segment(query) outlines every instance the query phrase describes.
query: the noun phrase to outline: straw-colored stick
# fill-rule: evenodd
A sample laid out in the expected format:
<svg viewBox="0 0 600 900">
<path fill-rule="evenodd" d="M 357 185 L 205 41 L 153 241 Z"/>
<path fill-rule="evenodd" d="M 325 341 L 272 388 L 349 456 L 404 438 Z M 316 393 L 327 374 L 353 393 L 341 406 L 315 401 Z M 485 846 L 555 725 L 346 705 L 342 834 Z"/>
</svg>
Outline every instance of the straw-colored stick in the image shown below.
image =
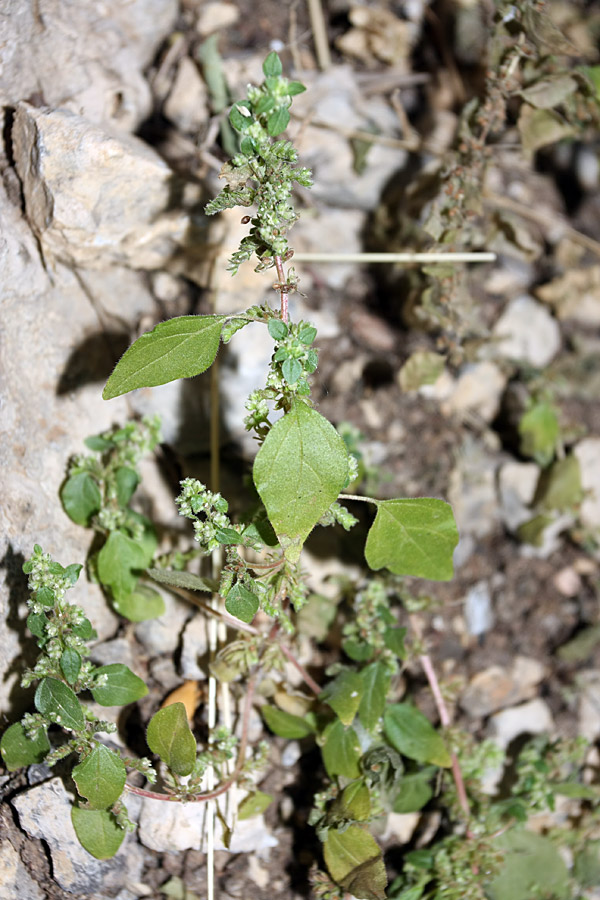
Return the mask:
<svg viewBox="0 0 600 900">
<path fill-rule="evenodd" d="M 415 263 L 432 264 L 482 262 L 492 262 L 496 260 L 496 254 L 489 252 L 432 252 L 412 253 L 408 252 L 398 253 L 329 253 L 295 252 L 293 258 L 294 262 L 340 263 L 338 262 L 355 263 L 411 264 Z"/>
</svg>

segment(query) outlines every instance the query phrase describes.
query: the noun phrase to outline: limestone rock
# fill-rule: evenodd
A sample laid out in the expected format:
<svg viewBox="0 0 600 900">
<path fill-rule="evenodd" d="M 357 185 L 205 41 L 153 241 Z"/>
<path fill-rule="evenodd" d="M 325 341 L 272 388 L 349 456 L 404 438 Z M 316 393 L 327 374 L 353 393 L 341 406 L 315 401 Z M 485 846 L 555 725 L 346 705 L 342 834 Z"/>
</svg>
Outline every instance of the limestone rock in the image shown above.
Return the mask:
<svg viewBox="0 0 600 900">
<path fill-rule="evenodd" d="M 474 636 L 479 636 L 484 634 L 492 628 L 494 621 L 494 616 L 492 608 L 491 593 L 489 585 L 487 581 L 481 581 L 470 588 L 465 598 L 464 614 L 468 633 Z"/>
<path fill-rule="evenodd" d="M 444 411 L 460 414 L 475 413 L 484 421 L 490 423 L 495 417 L 499 408 L 502 394 L 506 384 L 506 378 L 498 366 L 489 360 L 468 366 L 462 371 L 448 400 L 443 407 Z"/>
<path fill-rule="evenodd" d="M 6 900 L 44 900 L 45 894 L 31 876 L 21 860 L 19 855 L 7 839 L 0 846 L 0 895 Z"/>
<path fill-rule="evenodd" d="M 240 10 L 235 4 L 216 0 L 216 2 L 204 2 L 199 10 L 198 19 L 196 25 L 197 30 L 202 36 L 206 36 L 217 31 L 235 24 L 239 18 L 240 14 Z"/>
<path fill-rule="evenodd" d="M 206 121 L 208 116 L 208 96 L 206 87 L 195 63 L 189 57 L 185 56 L 180 60 L 172 87 L 168 97 L 163 107 L 164 114 L 181 131 L 187 133 L 196 133 Z"/>
<path fill-rule="evenodd" d="M 491 533 L 497 525 L 499 517 L 499 511 L 496 498 L 495 477 L 496 462 L 475 440 L 467 439 L 464 444 L 458 457 L 456 466 L 451 473 L 448 492 L 448 501 L 452 506 L 461 538 L 468 534 L 478 538 Z"/>
<path fill-rule="evenodd" d="M 559 325 L 544 306 L 528 296 L 521 296 L 511 301 L 494 326 L 492 334 L 495 341 L 490 347 L 489 352 L 503 358 L 523 361 L 535 367 L 543 368 L 553 359 L 560 349 L 561 341 Z"/>
<path fill-rule="evenodd" d="M 578 674 L 577 681 L 580 691 L 578 717 L 579 721 L 578 732 L 591 743 L 595 742 L 600 735 L 600 670 L 588 670 Z"/>
<path fill-rule="evenodd" d="M 183 212 L 168 212 L 178 187 L 173 173 L 166 164 L 152 149 L 137 138 L 106 130 L 67 110 L 38 109 L 26 103 L 18 105 L 13 130 L 13 147 L 16 167 L 22 183 L 27 216 L 48 260 L 57 259 L 74 266 L 103 268 L 112 264 L 148 269 L 160 268 L 178 252 L 189 223 Z"/>
<path fill-rule="evenodd" d="M 484 717 L 500 709 L 530 699 L 535 693 L 537 686 L 544 676 L 545 667 L 535 659 L 517 656 L 510 670 L 501 666 L 492 666 L 475 675 L 461 697 L 460 704 L 467 714 L 474 717 Z"/>
<path fill-rule="evenodd" d="M 206 670 L 199 665 L 199 661 L 207 654 L 208 644 L 207 634 L 208 626 L 207 619 L 202 615 L 195 615 L 186 625 L 183 633 L 180 666 L 181 675 L 185 679 L 206 680 Z"/>
<path fill-rule="evenodd" d="M 522 463 L 510 461 L 504 464 L 499 470 L 498 485 L 502 519 L 509 530 L 513 532 L 522 524 L 533 517 L 530 505 L 533 501 L 540 472 L 539 466 L 535 463 Z"/>
<path fill-rule="evenodd" d="M 551 712 L 547 704 L 540 697 L 520 705 L 502 710 L 491 717 L 489 725 L 489 734 L 502 748 L 506 748 L 515 738 L 523 734 L 535 735 L 545 733 L 552 733 L 554 729 L 554 724 Z"/>
<path fill-rule="evenodd" d="M 588 528 L 593 529 L 600 528 L 600 437 L 590 437 L 584 439 L 577 444 L 574 451 L 580 466 L 582 488 L 585 495 L 580 508 L 579 516 L 583 525 Z"/>
<path fill-rule="evenodd" d="M 175 597 L 166 590 L 162 591 L 157 584 L 152 584 L 153 589 L 159 591 L 163 597 L 165 604 L 165 612 L 159 617 L 138 623 L 135 627 L 136 638 L 141 642 L 151 655 L 172 654 L 176 649 L 180 640 L 180 634 L 185 622 L 191 613 L 191 605 Z"/>
</svg>

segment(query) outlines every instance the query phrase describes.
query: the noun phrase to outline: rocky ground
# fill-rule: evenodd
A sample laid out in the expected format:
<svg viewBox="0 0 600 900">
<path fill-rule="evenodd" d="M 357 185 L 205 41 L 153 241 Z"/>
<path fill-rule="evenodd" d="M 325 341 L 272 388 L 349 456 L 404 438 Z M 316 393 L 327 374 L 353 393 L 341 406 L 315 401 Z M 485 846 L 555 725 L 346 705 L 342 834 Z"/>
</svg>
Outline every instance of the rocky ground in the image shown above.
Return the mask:
<svg viewBox="0 0 600 900">
<path fill-rule="evenodd" d="M 0 149 L 0 244 L 2 328 L 1 556 L 0 703 L 6 725 L 31 706 L 31 695 L 19 687 L 19 672 L 36 657 L 24 623 L 26 583 L 20 569 L 34 542 L 65 564 L 86 559 L 90 536 L 65 517 L 57 496 L 69 456 L 82 450 L 82 439 L 135 415 L 160 412 L 165 444 L 145 469 L 143 507 L 165 528 L 179 528 L 172 501 L 179 476 L 207 470 L 209 394 L 203 379 L 147 390 L 105 404 L 99 396 L 105 379 L 130 340 L 162 319 L 187 313 L 239 311 L 268 297 L 270 280 L 245 269 L 233 280 L 224 267 L 242 232 L 238 210 L 209 222 L 202 204 L 218 190 L 220 112 L 259 75 L 265 53 L 274 48 L 309 90 L 296 100 L 291 130 L 305 164 L 313 167 L 315 188 L 298 196 L 302 214 L 291 241 L 298 252 L 422 249 L 401 218 L 415 200 L 410 188 L 454 145 L 460 110 L 481 88 L 487 35 L 476 4 L 412 0 L 355 5 L 342 0 L 325 4 L 324 49 L 304 3 L 141 0 L 95 4 L 9 0 L 0 14 L 0 91 L 4 131 Z M 428 642 L 440 677 L 454 689 L 456 722 L 479 737 L 492 736 L 505 748 L 524 733 L 584 734 L 592 746 L 600 735 L 600 630 L 598 615 L 600 500 L 600 258 L 598 136 L 585 132 L 525 154 L 510 116 L 488 164 L 479 235 L 470 230 L 460 249 L 493 250 L 497 262 L 469 266 L 454 288 L 447 321 L 418 314 L 424 283 L 416 269 L 298 262 L 301 284 L 291 312 L 317 324 L 321 363 L 315 377 L 318 408 L 335 423 L 354 427 L 372 489 L 381 497 L 431 495 L 451 501 L 461 534 L 454 581 L 441 585 L 407 583 L 410 591 L 430 598 L 409 622 Z M 0 894 L 8 899 L 205 897 L 204 810 L 174 805 L 173 819 L 147 801 L 129 809 L 139 828 L 115 859 L 99 863 L 78 845 L 68 819 L 70 785 L 61 772 L 33 766 L 25 773 L 2 775 Z M 239 823 L 230 848 L 217 850 L 219 898 L 310 897 L 307 875 L 319 845 L 307 822 L 310 792 L 319 784 L 318 755 L 301 743 L 274 741 L 261 787 L 277 798 L 264 815 Z M 143 725 L 169 692 L 188 681 L 205 682 L 206 629 L 188 606 L 165 592 L 167 612 L 158 622 L 126 623 L 109 609 L 98 588 L 82 579 L 77 595 L 98 632 L 94 662 L 125 662 L 150 682 L 151 694 L 119 720 L 121 746 L 143 755 Z M 271 349 L 248 327 L 223 354 L 220 404 L 223 492 L 235 494 L 254 447 L 241 427 L 244 397 L 263 378 Z M 518 530 L 539 512 L 541 464 L 523 452 L 517 425 L 531 397 L 544 395 L 559 412 L 558 456 L 577 460 L 582 493 L 573 499 L 569 482 L 533 545 Z M 600 18 L 584 4 L 550 4 L 578 61 L 597 64 Z M 306 565 L 316 589 L 330 569 L 358 572 L 357 555 L 328 534 L 326 542 L 309 544 Z M 448 364 L 425 384 L 405 364 L 415 353 L 444 353 Z M 419 822 L 392 815 L 379 831 L 390 850 L 407 841 Z M 436 716 L 423 679 L 415 670 L 406 674 L 424 710 Z M 336 658 L 334 645 L 309 651 L 314 667 Z M 264 736 L 257 713 L 250 739 Z"/>
</svg>

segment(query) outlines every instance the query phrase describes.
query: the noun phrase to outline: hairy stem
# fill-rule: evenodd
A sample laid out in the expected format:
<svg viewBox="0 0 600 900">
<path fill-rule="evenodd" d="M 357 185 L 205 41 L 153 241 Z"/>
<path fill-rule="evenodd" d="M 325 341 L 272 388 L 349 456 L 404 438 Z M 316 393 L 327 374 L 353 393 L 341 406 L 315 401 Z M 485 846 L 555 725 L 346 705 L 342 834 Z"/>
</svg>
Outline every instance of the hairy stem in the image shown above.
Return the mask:
<svg viewBox="0 0 600 900">
<path fill-rule="evenodd" d="M 285 274 L 281 257 L 275 255 L 274 260 L 279 282 L 279 286 L 281 297 L 281 318 L 283 322 L 287 324 L 289 320 L 288 303 L 288 294 Z"/>
</svg>

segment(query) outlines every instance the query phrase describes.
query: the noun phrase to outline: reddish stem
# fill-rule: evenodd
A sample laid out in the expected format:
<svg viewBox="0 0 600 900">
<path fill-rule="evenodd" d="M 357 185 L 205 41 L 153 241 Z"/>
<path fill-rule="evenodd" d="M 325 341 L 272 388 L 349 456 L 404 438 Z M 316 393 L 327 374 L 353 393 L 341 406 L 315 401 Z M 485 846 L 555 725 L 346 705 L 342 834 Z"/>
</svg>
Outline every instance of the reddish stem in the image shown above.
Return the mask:
<svg viewBox="0 0 600 900">
<path fill-rule="evenodd" d="M 321 692 L 321 688 L 296 658 L 291 651 L 285 644 L 281 643 L 280 648 L 289 661 L 297 670 L 304 681 L 317 697 Z"/>
<path fill-rule="evenodd" d="M 440 718 L 441 723 L 444 728 L 449 727 L 451 723 L 449 714 L 444 700 L 441 691 L 437 677 L 430 658 L 428 655 L 421 655 L 420 660 L 430 686 Z M 468 819 L 470 817 L 470 808 L 459 762 L 456 755 L 453 751 L 451 754 L 452 766 L 452 772 L 460 805 Z"/>
<path fill-rule="evenodd" d="M 274 259 L 275 265 L 277 272 L 281 295 L 281 318 L 283 322 L 288 323 L 289 319 L 288 306 L 288 293 L 285 273 L 284 272 L 282 260 L 280 256 L 275 256 Z"/>
</svg>

